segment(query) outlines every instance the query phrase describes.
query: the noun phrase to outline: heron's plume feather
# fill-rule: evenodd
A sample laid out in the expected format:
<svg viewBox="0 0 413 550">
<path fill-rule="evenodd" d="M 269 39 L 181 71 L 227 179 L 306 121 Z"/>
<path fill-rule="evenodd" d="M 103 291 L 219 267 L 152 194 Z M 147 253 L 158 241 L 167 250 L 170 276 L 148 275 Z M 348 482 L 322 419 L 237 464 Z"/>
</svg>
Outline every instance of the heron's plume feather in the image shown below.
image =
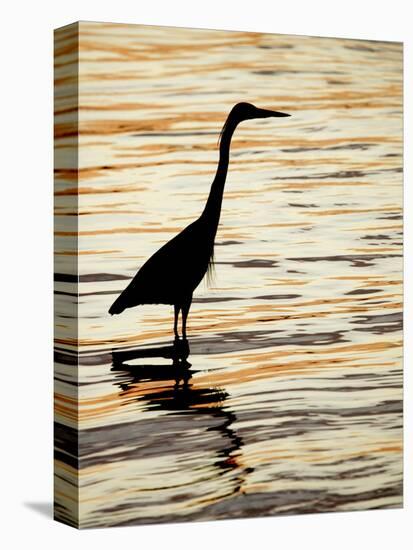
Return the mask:
<svg viewBox="0 0 413 550">
<path fill-rule="evenodd" d="M 209 260 L 206 275 L 206 283 L 208 287 L 216 286 L 215 285 L 216 279 L 216 275 L 214 259 L 214 249 L 213 249 Z"/>
</svg>

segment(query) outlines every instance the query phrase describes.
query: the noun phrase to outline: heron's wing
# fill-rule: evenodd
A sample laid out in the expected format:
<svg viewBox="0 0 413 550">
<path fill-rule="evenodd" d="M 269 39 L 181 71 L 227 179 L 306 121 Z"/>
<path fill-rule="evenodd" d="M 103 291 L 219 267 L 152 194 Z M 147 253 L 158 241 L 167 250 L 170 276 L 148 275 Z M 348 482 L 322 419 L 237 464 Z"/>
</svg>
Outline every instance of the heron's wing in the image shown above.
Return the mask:
<svg viewBox="0 0 413 550">
<path fill-rule="evenodd" d="M 202 259 L 200 259 L 205 248 L 202 242 L 202 232 L 196 220 L 164 245 L 148 259 L 136 274 L 119 298 L 120 302 L 126 307 L 131 307 L 144 303 L 175 303 L 176 296 L 192 292 L 194 283 L 197 277 L 197 273 L 202 270 Z M 208 264 L 206 262 L 204 273 Z"/>
<path fill-rule="evenodd" d="M 152 276 L 156 272 L 160 270 L 165 270 L 176 267 L 176 264 L 187 259 L 190 260 L 190 256 L 199 239 L 197 239 L 198 232 L 196 222 L 193 222 L 178 234 L 166 243 L 145 262 L 136 275 L 142 277 Z"/>
</svg>

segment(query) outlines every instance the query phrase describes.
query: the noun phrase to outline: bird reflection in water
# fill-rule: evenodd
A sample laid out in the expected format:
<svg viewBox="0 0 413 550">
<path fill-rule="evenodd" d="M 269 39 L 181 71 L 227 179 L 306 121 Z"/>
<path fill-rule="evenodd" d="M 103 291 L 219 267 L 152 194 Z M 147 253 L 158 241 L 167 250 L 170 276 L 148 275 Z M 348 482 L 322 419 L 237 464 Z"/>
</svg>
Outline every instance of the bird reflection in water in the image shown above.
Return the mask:
<svg viewBox="0 0 413 550">
<path fill-rule="evenodd" d="M 166 411 L 181 419 L 181 423 L 176 429 L 184 434 L 194 426 L 191 420 L 192 416 L 202 421 L 202 425 L 210 435 L 204 439 L 201 433 L 198 446 L 202 449 L 202 442 L 206 442 L 205 453 L 211 452 L 210 434 L 215 433 L 213 449 L 215 454 L 212 464 L 218 469 L 217 475 L 232 472 L 231 494 L 238 492 L 251 468 L 241 468 L 237 459 L 242 453 L 243 441 L 231 426 L 236 420 L 236 415 L 223 405 L 229 394 L 219 388 L 197 385 L 193 381 L 193 376 L 199 371 L 192 369 L 187 359 L 189 352 L 189 346 L 187 340 L 182 340 L 179 345 L 168 346 L 112 352 L 112 372 L 116 372 L 116 377 L 113 383 L 120 389 L 119 396 L 126 405 L 135 400 L 142 405 L 144 411 L 158 409 Z M 149 364 L 130 364 L 129 361 L 154 357 L 172 359 L 172 364 L 161 365 Z M 153 428 L 156 430 L 156 420 Z"/>
<path fill-rule="evenodd" d="M 173 345 L 148 348 L 143 349 L 121 350 L 112 350 L 112 370 L 125 370 L 129 371 L 135 375 L 138 373 L 142 376 L 148 375 L 149 379 L 160 380 L 170 380 L 176 375 L 182 375 L 177 382 L 178 386 L 181 378 L 185 381 L 187 379 L 186 375 L 191 376 L 189 371 L 191 364 L 187 359 L 190 353 L 189 343 L 187 339 L 175 339 Z M 145 359 L 147 358 L 163 358 L 172 360 L 172 369 L 170 364 L 166 368 L 160 365 L 131 365 L 126 362 L 137 359 Z"/>
</svg>

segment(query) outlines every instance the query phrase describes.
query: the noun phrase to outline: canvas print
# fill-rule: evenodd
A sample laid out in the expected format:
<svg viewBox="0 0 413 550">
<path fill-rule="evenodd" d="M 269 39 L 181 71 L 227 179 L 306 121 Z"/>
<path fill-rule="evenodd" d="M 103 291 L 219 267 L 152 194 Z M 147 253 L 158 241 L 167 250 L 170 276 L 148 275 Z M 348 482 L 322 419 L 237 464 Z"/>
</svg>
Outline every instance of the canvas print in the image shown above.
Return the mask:
<svg viewBox="0 0 413 550">
<path fill-rule="evenodd" d="M 402 507 L 402 184 L 403 180 L 402 43 L 121 24 L 80 22 L 55 30 L 55 518 L 74 527 L 85 528 Z"/>
</svg>

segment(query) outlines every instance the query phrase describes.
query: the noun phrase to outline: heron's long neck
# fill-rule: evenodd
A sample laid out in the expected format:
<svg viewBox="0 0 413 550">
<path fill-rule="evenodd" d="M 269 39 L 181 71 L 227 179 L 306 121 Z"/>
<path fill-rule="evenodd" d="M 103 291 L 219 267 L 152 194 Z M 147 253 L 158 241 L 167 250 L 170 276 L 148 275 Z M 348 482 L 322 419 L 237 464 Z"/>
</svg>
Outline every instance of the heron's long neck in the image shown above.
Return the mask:
<svg viewBox="0 0 413 550">
<path fill-rule="evenodd" d="M 216 231 L 219 221 L 225 183 L 228 170 L 230 151 L 231 138 L 237 125 L 238 124 L 230 119 L 228 119 L 224 127 L 220 143 L 219 163 L 217 169 L 202 216 L 207 222 L 214 234 Z"/>
</svg>

